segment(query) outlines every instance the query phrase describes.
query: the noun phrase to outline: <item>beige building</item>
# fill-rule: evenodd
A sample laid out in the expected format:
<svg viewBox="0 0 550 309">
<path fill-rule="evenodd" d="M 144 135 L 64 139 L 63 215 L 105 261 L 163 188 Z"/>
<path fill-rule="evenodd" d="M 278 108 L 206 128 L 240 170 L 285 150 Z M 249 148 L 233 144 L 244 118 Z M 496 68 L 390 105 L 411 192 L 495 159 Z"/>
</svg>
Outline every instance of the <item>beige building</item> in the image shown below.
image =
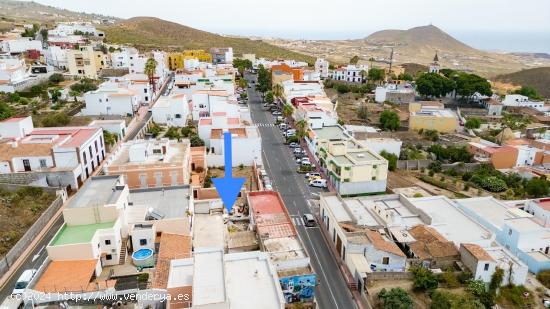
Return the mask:
<svg viewBox="0 0 550 309">
<path fill-rule="evenodd" d="M 436 105 L 427 105 L 416 103 L 412 103 L 409 107 L 410 114 L 409 121 L 409 130 L 413 131 L 426 130 L 435 130 L 441 133 L 455 133 L 459 125 L 458 118 L 455 112 L 449 109 L 444 109 L 440 104 Z"/>
<path fill-rule="evenodd" d="M 100 50 L 96 50 L 93 46 L 82 46 L 77 49 L 71 50 L 67 50 L 67 61 L 69 73 L 74 76 L 91 78 L 92 79 L 98 79 L 98 73 L 106 66 L 107 60 L 107 55 Z"/>
<path fill-rule="evenodd" d="M 124 175 L 130 189 L 141 188 L 150 188 L 170 186 L 175 186 L 189 184 L 192 166 L 191 161 L 190 143 L 187 139 L 181 142 L 165 139 L 160 140 L 138 140 L 129 142 L 122 144 L 108 160 L 105 166 L 104 170 L 107 175 Z M 194 153 L 195 158 L 199 153 Z"/>
</svg>

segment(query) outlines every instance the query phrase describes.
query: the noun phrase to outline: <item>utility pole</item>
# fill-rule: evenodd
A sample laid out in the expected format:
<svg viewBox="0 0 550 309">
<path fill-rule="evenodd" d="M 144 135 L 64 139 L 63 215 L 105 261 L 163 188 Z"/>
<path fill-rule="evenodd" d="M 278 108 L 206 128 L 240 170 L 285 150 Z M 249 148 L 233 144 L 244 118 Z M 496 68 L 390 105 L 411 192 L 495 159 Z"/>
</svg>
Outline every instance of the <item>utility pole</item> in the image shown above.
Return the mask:
<svg viewBox="0 0 550 309">
<path fill-rule="evenodd" d="M 389 70 L 388 74 L 390 77 L 391 79 L 392 70 L 392 66 L 393 58 L 394 50 L 392 46 L 390 56 Z"/>
</svg>

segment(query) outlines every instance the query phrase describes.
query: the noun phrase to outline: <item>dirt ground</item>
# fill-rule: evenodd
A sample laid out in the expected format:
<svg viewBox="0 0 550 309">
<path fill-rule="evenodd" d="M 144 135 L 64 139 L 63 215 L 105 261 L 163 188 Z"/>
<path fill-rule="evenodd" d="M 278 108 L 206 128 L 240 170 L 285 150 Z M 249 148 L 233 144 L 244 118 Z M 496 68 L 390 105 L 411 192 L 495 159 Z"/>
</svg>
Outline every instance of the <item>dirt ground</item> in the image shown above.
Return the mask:
<svg viewBox="0 0 550 309">
<path fill-rule="evenodd" d="M 238 178 L 242 177 L 246 178 L 245 185 L 248 191 L 254 191 L 258 190 L 257 184 L 254 180 L 254 175 L 251 167 L 246 167 L 245 165 L 242 169 L 239 167 L 234 167 L 232 170 L 233 177 Z M 224 177 L 224 173 L 225 173 L 223 169 L 215 168 L 209 168 L 208 173 L 211 178 L 220 178 Z"/>
</svg>

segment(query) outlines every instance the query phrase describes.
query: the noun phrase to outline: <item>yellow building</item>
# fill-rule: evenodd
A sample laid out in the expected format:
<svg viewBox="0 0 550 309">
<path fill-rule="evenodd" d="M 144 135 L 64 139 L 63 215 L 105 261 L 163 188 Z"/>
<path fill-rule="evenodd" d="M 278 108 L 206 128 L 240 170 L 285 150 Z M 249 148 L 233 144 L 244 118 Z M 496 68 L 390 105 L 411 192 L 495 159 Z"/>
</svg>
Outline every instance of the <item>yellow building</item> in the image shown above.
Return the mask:
<svg viewBox="0 0 550 309">
<path fill-rule="evenodd" d="M 421 109 L 410 112 L 409 123 L 409 131 L 430 130 L 435 130 L 441 133 L 451 133 L 456 132 L 459 124 L 457 116 L 454 112 L 448 109 L 422 107 Z"/>
<path fill-rule="evenodd" d="M 340 125 L 334 126 L 327 126 L 317 129 L 310 129 L 306 137 L 306 141 L 310 149 L 313 150 L 321 166 L 326 172 L 329 181 L 335 188 L 339 194 L 344 196 L 368 194 L 385 192 L 387 180 L 388 161 L 377 153 L 369 149 L 349 135 Z"/>
<path fill-rule="evenodd" d="M 105 68 L 107 61 L 107 55 L 100 50 L 96 50 L 91 46 L 82 46 L 77 49 L 71 50 L 67 50 L 67 61 L 69 73 L 74 76 L 85 77 L 93 79 L 97 79 L 100 71 Z"/>
<path fill-rule="evenodd" d="M 201 62 L 207 62 L 211 63 L 212 59 L 211 54 L 204 50 L 185 50 L 182 52 L 175 52 L 169 53 L 168 57 L 168 61 L 169 69 L 171 70 L 184 69 L 184 61 L 188 59 L 197 59 Z"/>
</svg>

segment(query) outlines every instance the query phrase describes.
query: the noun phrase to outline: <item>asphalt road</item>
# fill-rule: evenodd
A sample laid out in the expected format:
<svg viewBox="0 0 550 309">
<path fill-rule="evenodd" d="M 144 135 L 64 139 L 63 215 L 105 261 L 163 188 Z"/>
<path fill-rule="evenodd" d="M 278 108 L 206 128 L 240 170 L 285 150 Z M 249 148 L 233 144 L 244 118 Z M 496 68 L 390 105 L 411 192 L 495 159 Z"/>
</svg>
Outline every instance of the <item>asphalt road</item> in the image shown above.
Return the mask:
<svg viewBox="0 0 550 309">
<path fill-rule="evenodd" d="M 319 309 L 351 309 L 357 307 L 353 300 L 351 294 L 335 260 L 318 227 L 305 227 L 300 219 L 304 213 L 317 213 L 318 209 L 309 201 L 319 193 L 320 189 L 310 188 L 306 183 L 303 175 L 296 172 L 298 165 L 294 162 L 294 157 L 288 146 L 284 144 L 280 129 L 272 125 L 275 121 L 273 116 L 263 108 L 263 104 L 259 95 L 256 91 L 249 89 L 249 105 L 254 123 L 258 126 L 262 139 L 263 158 L 264 166 L 268 175 L 271 179 L 275 190 L 280 193 L 291 216 L 297 228 L 299 236 L 310 258 L 311 263 L 318 278 L 319 284 L 316 289 L 315 296 Z M 256 78 L 247 74 L 247 80 Z"/>
</svg>

